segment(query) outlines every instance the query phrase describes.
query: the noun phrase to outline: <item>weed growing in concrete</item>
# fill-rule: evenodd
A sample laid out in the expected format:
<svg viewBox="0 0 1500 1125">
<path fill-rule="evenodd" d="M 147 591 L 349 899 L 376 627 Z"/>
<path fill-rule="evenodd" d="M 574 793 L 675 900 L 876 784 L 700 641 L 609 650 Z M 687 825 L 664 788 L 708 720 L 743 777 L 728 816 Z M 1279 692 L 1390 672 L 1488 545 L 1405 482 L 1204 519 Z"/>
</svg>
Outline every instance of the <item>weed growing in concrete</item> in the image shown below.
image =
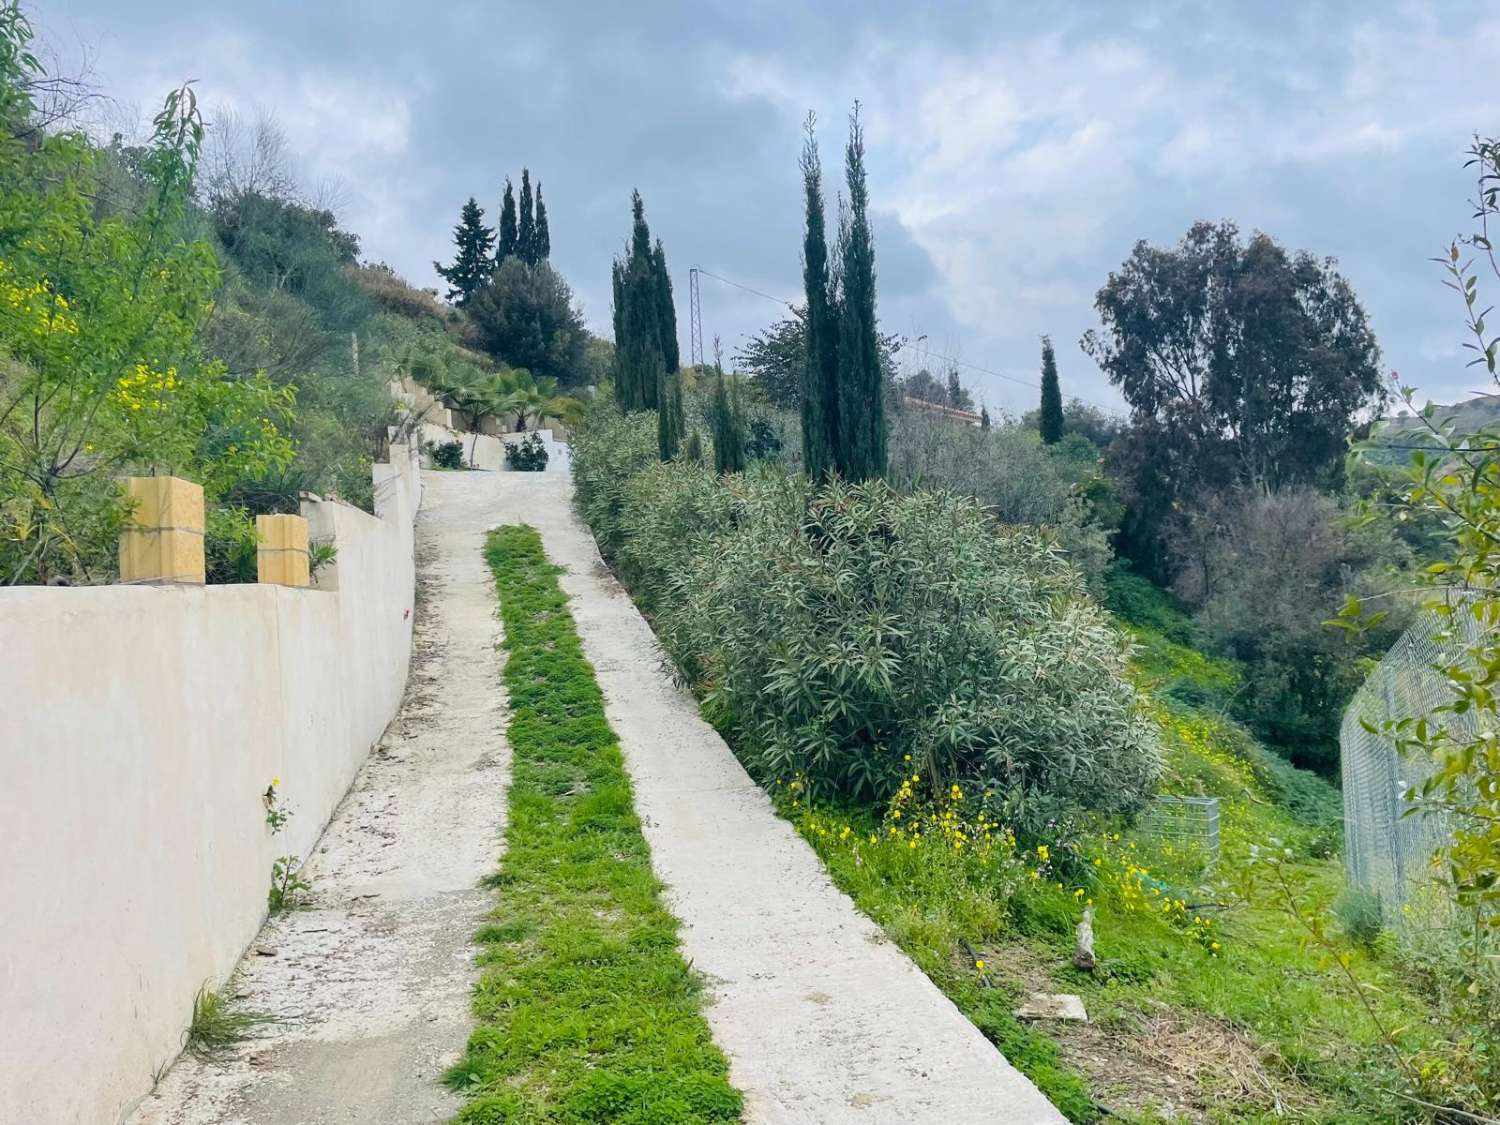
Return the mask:
<svg viewBox="0 0 1500 1125">
<path fill-rule="evenodd" d="M 701 984 L 677 949 L 677 922 L 662 904 L 615 735 L 605 719 L 602 697 L 539 537 L 531 527 L 507 527 L 491 533 L 487 554 L 498 585 L 509 653 L 504 674 L 512 705 L 509 734 L 514 760 L 506 854 L 494 884 L 504 890 L 491 921 L 477 936 L 483 973 L 473 1001 L 478 1023 L 463 1059 L 446 1075 L 449 1084 L 472 1098 L 457 1120 L 472 1125 L 506 1122 L 723 1122 L 740 1120 L 741 1096 L 728 1082 L 726 1061 L 713 1043 L 701 1009 Z"/>
<path fill-rule="evenodd" d="M 311 889 L 311 884 L 302 871 L 302 860 L 294 855 L 284 855 L 274 861 L 270 888 L 268 894 L 268 909 L 271 914 L 277 914 L 299 906 L 305 893 Z M 262 796 L 266 811 L 266 823 L 273 836 L 281 833 L 293 812 L 279 794 L 280 778 L 274 778 Z"/>
<path fill-rule="evenodd" d="M 195 994 L 192 1020 L 185 1034 L 185 1049 L 201 1059 L 215 1059 L 236 1044 L 250 1037 L 255 1028 L 277 1022 L 274 1016 L 264 1013 L 237 1009 L 223 993 L 210 989 L 206 983 Z"/>
<path fill-rule="evenodd" d="M 299 857 L 287 855 L 274 860 L 271 884 L 268 894 L 268 909 L 271 914 L 282 913 L 302 905 L 305 895 L 311 888 L 311 883 L 302 873 L 302 863 Z"/>
</svg>

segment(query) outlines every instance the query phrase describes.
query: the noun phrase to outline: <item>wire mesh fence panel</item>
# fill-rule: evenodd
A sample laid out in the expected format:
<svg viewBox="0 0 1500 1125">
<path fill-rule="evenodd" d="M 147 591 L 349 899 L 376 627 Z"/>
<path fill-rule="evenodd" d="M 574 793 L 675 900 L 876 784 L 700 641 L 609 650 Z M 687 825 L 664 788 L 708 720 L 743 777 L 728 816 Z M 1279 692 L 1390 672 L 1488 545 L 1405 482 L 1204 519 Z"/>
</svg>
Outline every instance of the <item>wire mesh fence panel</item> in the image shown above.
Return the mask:
<svg viewBox="0 0 1500 1125">
<path fill-rule="evenodd" d="M 1433 854 L 1449 839 L 1450 827 L 1442 816 L 1428 813 L 1405 815 L 1411 806 L 1404 795 L 1428 776 L 1433 768 L 1429 759 L 1399 753 L 1392 739 L 1379 731 L 1384 722 L 1428 716 L 1437 707 L 1454 699 L 1449 683 L 1438 667 L 1459 661 L 1473 640 L 1474 623 L 1470 614 L 1456 611 L 1450 618 L 1424 612 L 1401 637 L 1359 688 L 1345 713 L 1340 732 L 1346 870 L 1351 883 L 1378 896 L 1388 920 L 1398 920 L 1401 908 L 1433 881 Z M 1473 717 L 1445 713 L 1442 722 L 1461 737 L 1475 733 Z"/>
<path fill-rule="evenodd" d="M 1218 798 L 1159 795 L 1143 816 L 1143 827 L 1148 835 L 1177 846 L 1186 854 L 1198 855 L 1206 868 L 1216 864 L 1219 854 L 1219 803 Z"/>
</svg>

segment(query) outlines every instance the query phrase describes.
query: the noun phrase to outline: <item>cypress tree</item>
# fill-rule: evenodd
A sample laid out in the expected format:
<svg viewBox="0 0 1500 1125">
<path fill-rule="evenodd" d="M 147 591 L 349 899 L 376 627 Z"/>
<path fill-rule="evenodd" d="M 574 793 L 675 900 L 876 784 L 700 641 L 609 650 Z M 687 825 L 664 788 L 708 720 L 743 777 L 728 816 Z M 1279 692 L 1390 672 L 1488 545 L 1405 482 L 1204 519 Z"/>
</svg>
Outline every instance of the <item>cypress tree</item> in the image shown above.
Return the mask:
<svg viewBox="0 0 1500 1125">
<path fill-rule="evenodd" d="M 841 293 L 837 355 L 839 444 L 835 448 L 835 465 L 846 480 L 859 481 L 885 474 L 887 450 L 882 368 L 875 307 L 875 278 L 873 237 L 870 229 L 862 128 L 857 101 L 850 117 L 850 132 L 846 152 L 847 215 L 841 215 L 839 237 Z"/>
<path fill-rule="evenodd" d="M 663 373 L 676 376 L 678 368 L 675 311 L 673 307 L 670 280 L 666 273 L 665 256 L 659 242 L 654 251 L 639 191 L 632 197 L 633 227 L 628 257 L 615 260 L 612 277 L 616 339 L 615 387 L 617 402 L 624 411 L 658 408 Z M 678 411 L 680 415 L 681 388 L 677 385 Z M 679 421 L 676 431 L 679 441 L 683 431 Z"/>
<path fill-rule="evenodd" d="M 712 416 L 715 468 L 719 474 L 742 472 L 745 466 L 744 431 L 742 414 L 737 386 L 731 386 L 731 381 L 719 367 L 712 403 Z"/>
<path fill-rule="evenodd" d="M 803 375 L 801 410 L 804 466 L 809 476 L 818 481 L 835 468 L 834 453 L 838 430 L 836 326 L 832 309 L 820 160 L 814 131 L 815 117 L 809 112 L 806 124 L 806 135 L 800 161 L 805 193 L 804 278 L 806 305 L 806 353 Z"/>
<path fill-rule="evenodd" d="M 1053 348 L 1049 337 L 1044 335 L 1042 353 L 1042 376 L 1039 427 L 1043 443 L 1054 444 L 1062 439 L 1064 429 L 1063 408 L 1058 375 Z"/>
<path fill-rule="evenodd" d="M 693 430 L 685 444 L 683 456 L 687 460 L 700 465 L 704 460 L 704 452 L 701 435 L 697 429 Z"/>
<path fill-rule="evenodd" d="M 680 356 L 672 286 L 662 243 L 658 237 L 651 258 L 651 267 L 656 281 L 656 302 L 659 321 L 659 338 L 664 366 L 670 372 L 676 373 L 680 366 Z"/>
<path fill-rule="evenodd" d="M 622 390 L 619 358 L 625 339 L 624 321 L 625 305 L 624 289 L 625 285 L 625 266 L 619 259 L 615 259 L 611 265 L 612 317 L 613 337 L 616 347 L 612 369 L 612 376 L 616 400 L 622 409 L 626 409 Z"/>
<path fill-rule="evenodd" d="M 495 260 L 497 265 L 517 253 L 518 234 L 515 196 L 511 182 L 507 176 L 504 189 Z"/>
<path fill-rule="evenodd" d="M 471 196 L 461 210 L 460 221 L 454 229 L 454 240 L 457 250 L 454 262 L 448 267 L 434 261 L 435 271 L 451 285 L 446 298 L 461 306 L 488 281 L 495 265 L 489 255 L 495 238 L 494 231 L 483 224 L 483 211 Z"/>
<path fill-rule="evenodd" d="M 536 192 L 536 212 L 535 217 L 536 227 L 535 236 L 537 261 L 544 261 L 550 259 L 550 235 L 546 208 L 542 196 L 542 184 L 538 181 Z"/>
<path fill-rule="evenodd" d="M 658 435 L 660 460 L 664 462 L 675 459 L 682 441 L 685 424 L 684 408 L 680 372 L 675 370 L 669 372 L 663 367 L 657 371 L 658 387 Z"/>
<path fill-rule="evenodd" d="M 523 168 L 519 205 L 519 212 L 517 236 L 517 255 L 528 264 L 536 264 L 536 235 L 533 196 L 528 169 Z"/>
</svg>

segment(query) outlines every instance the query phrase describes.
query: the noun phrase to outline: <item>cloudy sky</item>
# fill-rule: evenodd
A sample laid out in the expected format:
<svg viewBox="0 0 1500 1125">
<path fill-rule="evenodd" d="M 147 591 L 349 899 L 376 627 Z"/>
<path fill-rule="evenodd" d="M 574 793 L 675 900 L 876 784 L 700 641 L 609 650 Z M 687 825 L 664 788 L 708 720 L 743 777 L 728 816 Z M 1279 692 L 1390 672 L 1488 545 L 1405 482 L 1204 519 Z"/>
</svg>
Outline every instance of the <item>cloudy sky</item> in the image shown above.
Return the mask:
<svg viewBox="0 0 1500 1125">
<path fill-rule="evenodd" d="M 1076 342 L 1093 323 L 1092 295 L 1138 239 L 1173 243 L 1196 218 L 1226 219 L 1338 260 L 1366 303 L 1388 367 L 1443 401 L 1476 385 L 1462 364 L 1460 311 L 1429 258 L 1467 225 L 1472 184 L 1461 163 L 1472 132 L 1500 133 L 1500 9 L 1489 3 L 1108 4 L 700 3 L 306 3 L 230 0 L 52 0 L 31 6 L 39 32 L 65 59 L 87 52 L 98 85 L 126 111 L 147 112 L 171 86 L 192 77 L 205 106 L 272 111 L 290 139 L 304 183 L 339 182 L 344 225 L 361 235 L 365 254 L 428 286 L 464 198 L 497 210 L 502 181 L 526 164 L 545 186 L 555 263 L 572 283 L 594 330 L 609 333 L 608 265 L 628 234 L 630 189 L 640 188 L 675 275 L 686 358 L 688 266 L 694 265 L 772 297 L 800 294 L 800 121 L 817 112 L 827 180 L 837 181 L 849 105 L 864 102 L 882 323 L 966 364 L 963 377 L 992 408 L 1029 409 L 1042 333 L 1056 341 L 1065 392 L 1113 406 L 1121 401 Z M 702 289 L 705 336 L 721 335 L 727 352 L 778 315 L 775 303 L 708 278 Z"/>
</svg>

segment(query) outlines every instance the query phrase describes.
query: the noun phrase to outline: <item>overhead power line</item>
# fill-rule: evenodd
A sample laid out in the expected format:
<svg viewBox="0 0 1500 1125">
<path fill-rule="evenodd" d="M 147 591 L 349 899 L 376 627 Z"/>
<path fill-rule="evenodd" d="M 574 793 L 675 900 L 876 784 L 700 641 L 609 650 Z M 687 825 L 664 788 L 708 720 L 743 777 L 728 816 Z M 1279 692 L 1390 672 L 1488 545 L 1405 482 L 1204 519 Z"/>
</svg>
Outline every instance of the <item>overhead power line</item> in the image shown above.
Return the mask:
<svg viewBox="0 0 1500 1125">
<path fill-rule="evenodd" d="M 753 288 L 720 276 L 710 272 L 700 266 L 694 266 L 690 268 L 703 276 L 708 277 L 785 307 L 790 310 L 796 307 L 791 301 L 768 294 Z"/>
<path fill-rule="evenodd" d="M 1031 380 L 993 370 L 923 346 L 917 341 L 903 341 L 899 350 L 913 353 L 1014 383 L 1040 392 L 1040 384 Z M 697 274 L 720 282 L 791 310 L 796 308 L 795 303 L 713 273 L 700 266 L 692 266 L 692 270 Z M 1124 417 L 1125 412 L 1115 407 L 1075 395 L 1070 397 L 1113 415 Z"/>
</svg>

